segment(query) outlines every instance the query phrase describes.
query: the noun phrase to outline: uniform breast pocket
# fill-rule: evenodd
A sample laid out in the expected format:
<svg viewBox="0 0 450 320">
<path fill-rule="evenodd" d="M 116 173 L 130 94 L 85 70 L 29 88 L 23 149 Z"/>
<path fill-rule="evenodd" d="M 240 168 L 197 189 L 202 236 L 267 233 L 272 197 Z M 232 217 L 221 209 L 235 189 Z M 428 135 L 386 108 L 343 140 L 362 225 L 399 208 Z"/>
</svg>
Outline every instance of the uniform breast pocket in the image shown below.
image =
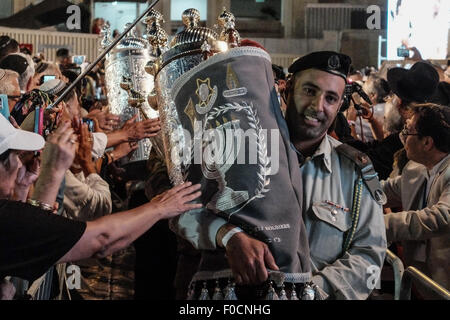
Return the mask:
<svg viewBox="0 0 450 320">
<path fill-rule="evenodd" d="M 309 216 L 311 220 L 309 236 L 311 256 L 317 261 L 325 263 L 332 263 L 342 254 L 343 244 L 345 232 L 349 230 L 352 224 L 350 211 L 324 203 L 314 203 L 310 209 Z"/>
</svg>

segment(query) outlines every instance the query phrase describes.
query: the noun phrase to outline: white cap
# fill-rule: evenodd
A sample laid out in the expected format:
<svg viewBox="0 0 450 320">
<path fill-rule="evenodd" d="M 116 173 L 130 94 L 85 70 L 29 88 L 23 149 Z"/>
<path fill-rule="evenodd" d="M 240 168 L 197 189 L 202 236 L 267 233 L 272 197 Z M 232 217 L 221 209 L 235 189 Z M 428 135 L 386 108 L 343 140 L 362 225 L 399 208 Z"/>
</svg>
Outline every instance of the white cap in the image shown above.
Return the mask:
<svg viewBox="0 0 450 320">
<path fill-rule="evenodd" d="M 0 116 L 0 155 L 9 149 L 17 150 L 30 151 L 36 151 L 41 149 L 44 147 L 45 141 L 42 136 L 34 133 L 14 128 L 10 122 L 3 116 Z"/>
<path fill-rule="evenodd" d="M 38 89 L 48 94 L 57 95 L 58 95 L 62 92 L 66 85 L 67 84 L 63 81 L 59 79 L 52 79 L 42 84 Z"/>
</svg>

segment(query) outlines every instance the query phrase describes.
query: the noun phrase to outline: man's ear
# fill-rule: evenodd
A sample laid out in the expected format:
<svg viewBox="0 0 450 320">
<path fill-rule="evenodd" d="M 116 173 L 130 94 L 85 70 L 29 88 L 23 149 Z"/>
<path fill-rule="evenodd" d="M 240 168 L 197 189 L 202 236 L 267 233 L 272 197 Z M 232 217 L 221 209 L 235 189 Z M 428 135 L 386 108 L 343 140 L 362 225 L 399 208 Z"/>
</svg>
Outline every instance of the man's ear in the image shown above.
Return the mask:
<svg viewBox="0 0 450 320">
<path fill-rule="evenodd" d="M 431 151 L 434 147 L 434 141 L 432 137 L 430 136 L 425 136 L 424 138 L 423 136 L 423 141 L 424 147 L 426 151 Z"/>
</svg>

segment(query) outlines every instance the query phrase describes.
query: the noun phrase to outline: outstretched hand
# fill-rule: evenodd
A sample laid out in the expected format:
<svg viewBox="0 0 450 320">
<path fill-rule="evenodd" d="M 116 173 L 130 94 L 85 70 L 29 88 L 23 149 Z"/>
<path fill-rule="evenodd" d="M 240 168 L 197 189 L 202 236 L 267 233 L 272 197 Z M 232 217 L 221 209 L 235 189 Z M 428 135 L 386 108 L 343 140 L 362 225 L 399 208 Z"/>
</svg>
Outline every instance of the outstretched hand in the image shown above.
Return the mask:
<svg viewBox="0 0 450 320">
<path fill-rule="evenodd" d="M 145 120 L 136 122 L 137 114 L 134 116 L 125 123 L 122 129 L 126 132 L 129 141 L 138 141 L 147 138 L 153 137 L 157 135 L 161 129 L 160 121 L 159 118 Z"/>
<path fill-rule="evenodd" d="M 201 191 L 199 191 L 201 185 L 199 184 L 194 185 L 190 182 L 185 182 L 161 194 L 156 196 L 151 200 L 151 204 L 156 205 L 161 210 L 164 219 L 171 218 L 176 216 L 184 212 L 189 210 L 198 209 L 202 207 L 202 203 L 189 203 L 196 199 L 201 195 Z"/>
<path fill-rule="evenodd" d="M 101 129 L 105 131 L 111 131 L 120 124 L 120 117 L 117 115 L 110 113 L 108 109 L 106 108 L 102 108 L 104 109 L 95 109 L 86 115 L 86 118 L 94 119 L 97 120 L 98 124 L 100 128 Z"/>
</svg>

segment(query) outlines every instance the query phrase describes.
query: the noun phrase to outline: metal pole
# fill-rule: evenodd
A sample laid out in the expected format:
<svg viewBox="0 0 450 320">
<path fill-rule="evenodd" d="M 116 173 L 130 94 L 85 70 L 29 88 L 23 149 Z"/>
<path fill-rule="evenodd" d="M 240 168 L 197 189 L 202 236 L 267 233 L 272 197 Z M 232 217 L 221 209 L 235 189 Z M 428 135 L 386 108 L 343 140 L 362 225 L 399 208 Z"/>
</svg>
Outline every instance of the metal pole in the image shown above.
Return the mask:
<svg viewBox="0 0 450 320">
<path fill-rule="evenodd" d="M 78 82 L 82 80 L 108 53 L 110 51 L 122 40 L 125 35 L 129 33 L 131 29 L 135 27 L 137 23 L 145 17 L 150 11 L 160 0 L 154 0 L 144 13 L 133 22 L 119 37 L 112 42 L 108 48 L 106 48 L 104 52 L 97 57 L 95 61 L 88 66 L 83 73 L 78 76 L 73 83 L 69 85 L 66 89 L 52 104 L 47 107 L 48 110 L 59 104 L 72 89 L 76 86 Z"/>
</svg>

